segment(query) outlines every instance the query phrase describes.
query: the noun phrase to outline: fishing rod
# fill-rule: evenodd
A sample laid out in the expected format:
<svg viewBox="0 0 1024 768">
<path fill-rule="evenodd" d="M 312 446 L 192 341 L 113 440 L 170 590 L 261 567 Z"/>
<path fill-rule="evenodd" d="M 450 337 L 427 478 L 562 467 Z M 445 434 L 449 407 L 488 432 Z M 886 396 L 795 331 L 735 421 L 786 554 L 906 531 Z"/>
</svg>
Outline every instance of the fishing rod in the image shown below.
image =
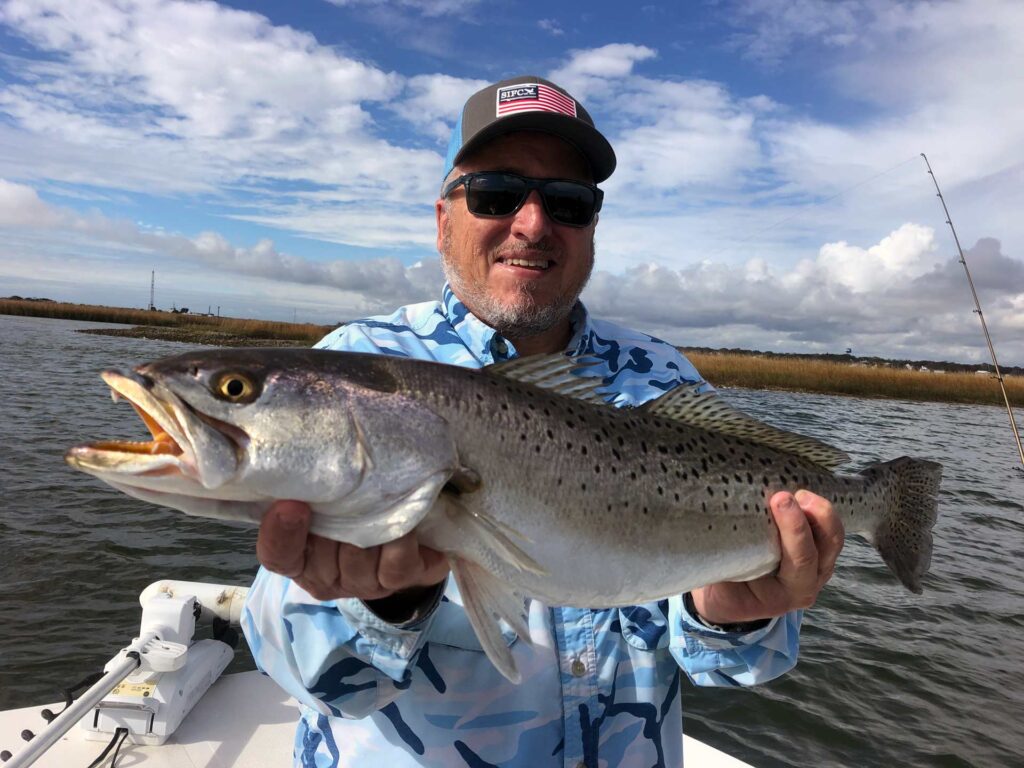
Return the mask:
<svg viewBox="0 0 1024 768">
<path fill-rule="evenodd" d="M 998 382 L 1003 396 L 1011 427 L 1021 459 L 1024 467 L 1024 449 L 1004 383 L 1004 379 L 999 366 L 993 344 L 967 262 L 944 198 L 927 156 L 922 151 L 921 156 L 925 161 L 928 173 L 931 177 L 946 216 L 946 222 L 951 231 L 959 253 L 959 260 L 965 271 L 975 304 L 975 311 L 979 318 L 986 340 L 995 372 L 995 377 Z"/>
</svg>

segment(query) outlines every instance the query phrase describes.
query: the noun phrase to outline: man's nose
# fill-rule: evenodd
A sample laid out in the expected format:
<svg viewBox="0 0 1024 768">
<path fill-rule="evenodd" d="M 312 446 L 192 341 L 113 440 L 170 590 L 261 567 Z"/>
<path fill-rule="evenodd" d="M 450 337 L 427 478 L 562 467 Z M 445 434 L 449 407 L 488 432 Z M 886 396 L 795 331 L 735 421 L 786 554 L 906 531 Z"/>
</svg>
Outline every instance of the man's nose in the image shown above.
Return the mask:
<svg viewBox="0 0 1024 768">
<path fill-rule="evenodd" d="M 552 224 L 546 213 L 538 190 L 532 190 L 523 205 L 513 216 L 512 229 L 512 234 L 529 242 L 538 242 L 550 233 Z"/>
</svg>

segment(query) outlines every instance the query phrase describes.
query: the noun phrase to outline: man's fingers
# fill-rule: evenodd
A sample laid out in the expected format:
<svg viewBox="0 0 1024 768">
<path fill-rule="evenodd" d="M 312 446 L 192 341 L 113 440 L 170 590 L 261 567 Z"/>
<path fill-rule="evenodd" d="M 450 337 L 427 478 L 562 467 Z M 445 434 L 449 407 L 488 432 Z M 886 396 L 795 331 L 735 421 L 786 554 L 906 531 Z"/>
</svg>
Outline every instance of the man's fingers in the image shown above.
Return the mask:
<svg viewBox="0 0 1024 768">
<path fill-rule="evenodd" d="M 307 538 L 305 568 L 302 575 L 305 580 L 319 585 L 325 590 L 340 587 L 340 581 L 338 561 L 338 542 L 312 534 Z"/>
<path fill-rule="evenodd" d="M 383 588 L 395 591 L 418 585 L 426 567 L 420 555 L 418 542 L 414 533 L 411 532 L 396 540 L 382 545 L 380 558 L 377 571 L 377 579 Z"/>
<path fill-rule="evenodd" d="M 258 560 L 269 570 L 291 578 L 298 576 L 304 571 L 306 543 L 309 527 L 310 511 L 309 506 L 299 501 L 276 501 L 263 517 L 260 524 L 256 548 Z"/>
<path fill-rule="evenodd" d="M 778 577 L 779 581 L 786 585 L 801 607 L 807 607 L 813 603 L 818 590 L 818 569 L 819 561 L 817 548 L 812 531 L 803 511 L 797 503 L 792 494 L 785 492 L 778 492 L 771 498 L 770 505 L 775 522 L 779 530 L 782 555 Z"/>
<path fill-rule="evenodd" d="M 387 596 L 390 591 L 382 587 L 378 580 L 378 564 L 381 554 L 382 546 L 377 546 L 366 548 L 360 548 L 348 543 L 339 543 L 337 553 L 340 580 L 342 587 L 360 599 L 377 599 Z"/>
<path fill-rule="evenodd" d="M 845 531 L 842 521 L 834 511 L 830 502 L 822 497 L 807 491 L 801 490 L 796 493 L 795 498 L 800 507 L 804 511 L 809 522 L 818 552 L 818 573 L 822 584 L 828 581 L 834 571 L 835 565 L 845 541 Z"/>
</svg>

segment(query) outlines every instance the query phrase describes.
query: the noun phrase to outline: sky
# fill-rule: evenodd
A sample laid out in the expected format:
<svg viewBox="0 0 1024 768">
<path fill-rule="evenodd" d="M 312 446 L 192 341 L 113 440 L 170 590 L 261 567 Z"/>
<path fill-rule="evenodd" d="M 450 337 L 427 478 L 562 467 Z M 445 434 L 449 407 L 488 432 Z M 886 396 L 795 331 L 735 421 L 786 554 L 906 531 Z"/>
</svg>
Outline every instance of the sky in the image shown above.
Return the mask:
<svg viewBox="0 0 1024 768">
<path fill-rule="evenodd" d="M 583 299 L 593 314 L 643 330 L 680 345 L 984 362 L 988 353 L 954 241 L 920 153 L 927 153 L 951 211 L 1002 364 L 1024 366 L 1024 3 L 1015 0 L 719 0 L 655 3 L 440 0 L 322 0 L 203 2 L 172 0 L 0 0 L 0 294 L 145 308 L 156 271 L 156 305 L 237 316 L 329 324 L 392 311 L 399 304 L 438 299 L 443 280 L 436 252 L 434 210 L 449 132 L 466 97 L 488 83 L 521 73 L 549 77 L 585 105 L 618 153 L 596 236 L 597 264 Z"/>
</svg>

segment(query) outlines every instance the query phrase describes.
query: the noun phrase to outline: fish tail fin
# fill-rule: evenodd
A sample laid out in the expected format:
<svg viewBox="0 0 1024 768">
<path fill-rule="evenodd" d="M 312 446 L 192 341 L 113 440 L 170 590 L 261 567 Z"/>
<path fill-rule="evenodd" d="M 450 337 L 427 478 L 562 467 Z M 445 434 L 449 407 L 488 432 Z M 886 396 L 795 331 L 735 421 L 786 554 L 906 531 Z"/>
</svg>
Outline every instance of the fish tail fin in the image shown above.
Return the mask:
<svg viewBox="0 0 1024 768">
<path fill-rule="evenodd" d="M 878 478 L 889 485 L 890 505 L 876 529 L 867 536 L 889 567 L 905 587 L 918 595 L 922 592 L 921 580 L 930 565 L 933 543 L 932 530 L 937 518 L 938 493 L 942 472 L 941 464 L 905 456 L 891 461 L 875 465 L 863 471 L 862 475 Z"/>
<path fill-rule="evenodd" d="M 449 562 L 463 602 L 463 606 L 485 653 L 501 674 L 512 683 L 517 684 L 522 680 L 508 644 L 500 628 L 499 619 L 504 618 L 523 641 L 530 642 L 524 597 L 507 584 L 475 563 L 456 557 L 450 557 Z"/>
</svg>

